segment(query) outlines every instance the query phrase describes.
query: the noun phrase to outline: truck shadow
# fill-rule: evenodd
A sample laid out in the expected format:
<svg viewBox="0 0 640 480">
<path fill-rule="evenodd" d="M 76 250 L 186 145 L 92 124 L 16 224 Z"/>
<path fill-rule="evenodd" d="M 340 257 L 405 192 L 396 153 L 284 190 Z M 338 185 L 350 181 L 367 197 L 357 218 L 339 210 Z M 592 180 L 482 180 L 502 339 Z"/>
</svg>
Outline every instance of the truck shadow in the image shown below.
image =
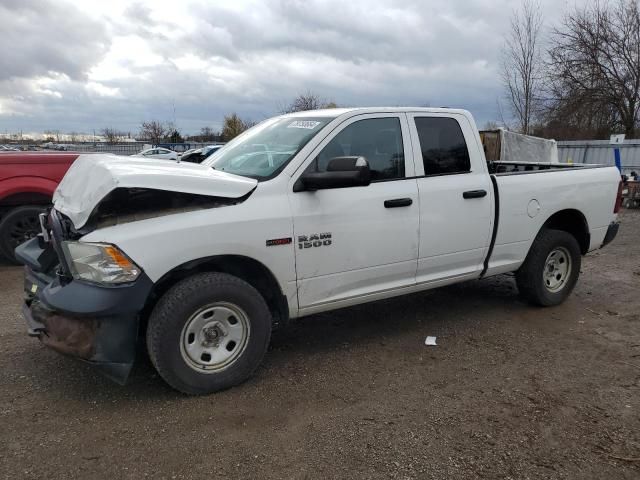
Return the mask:
<svg viewBox="0 0 640 480">
<path fill-rule="evenodd" d="M 432 290 L 374 302 L 315 315 L 292 321 L 288 327 L 279 332 L 275 332 L 272 338 L 270 352 L 322 351 L 342 346 L 346 343 L 364 343 L 386 337 L 392 338 L 407 332 L 424 332 L 428 329 L 436 330 L 444 326 L 453 326 L 465 323 L 479 311 L 484 315 L 495 308 L 526 308 L 524 304 L 518 300 L 515 284 L 510 277 L 503 277 L 482 281 L 473 281 Z"/>
<path fill-rule="evenodd" d="M 314 363 L 343 349 L 366 347 L 372 345 L 401 343 L 400 337 L 415 336 L 417 345 L 423 345 L 425 335 L 438 335 L 444 332 L 459 331 L 477 328 L 482 319 L 504 315 L 505 311 L 523 312 L 531 308 L 518 299 L 515 283 L 510 276 L 501 276 L 483 281 L 473 281 L 433 290 L 375 302 L 314 315 L 294 320 L 286 327 L 274 333 L 263 364 L 245 387 L 251 389 L 264 382 L 269 382 L 272 375 L 279 375 L 279 370 L 313 356 Z M 160 380 L 145 354 L 140 356 L 128 384 L 141 395 L 156 395 L 161 392 L 170 396 L 174 393 Z"/>
<path fill-rule="evenodd" d="M 468 329 L 480 334 L 477 330 L 484 319 L 501 316 L 507 311 L 522 312 L 530 308 L 518 299 L 513 279 L 506 275 L 482 281 L 473 281 L 433 290 L 375 302 L 302 318 L 291 322 L 287 327 L 274 333 L 265 360 L 251 380 L 227 392 L 237 391 L 241 387 L 247 395 L 253 390 L 263 388 L 284 369 L 300 363 L 321 363 L 339 350 L 365 348 L 371 345 L 390 344 L 402 348 L 402 337 L 415 337 L 417 346 L 422 344 L 426 335 L 441 335 L 446 332 L 460 332 Z M 121 387 L 102 377 L 89 366 L 62 357 L 48 364 L 55 372 L 48 372 L 48 368 L 41 366 L 32 374 L 47 377 L 45 383 L 63 390 L 67 398 L 72 391 L 77 400 L 91 400 L 96 398 L 135 402 L 140 400 L 183 399 L 187 397 L 169 388 L 156 373 L 145 352 L 140 352 L 127 385 Z M 51 376 L 55 376 L 55 383 L 51 383 Z M 52 352 L 46 352 L 52 356 L 59 357 Z M 295 369 L 287 374 L 296 374 Z"/>
</svg>

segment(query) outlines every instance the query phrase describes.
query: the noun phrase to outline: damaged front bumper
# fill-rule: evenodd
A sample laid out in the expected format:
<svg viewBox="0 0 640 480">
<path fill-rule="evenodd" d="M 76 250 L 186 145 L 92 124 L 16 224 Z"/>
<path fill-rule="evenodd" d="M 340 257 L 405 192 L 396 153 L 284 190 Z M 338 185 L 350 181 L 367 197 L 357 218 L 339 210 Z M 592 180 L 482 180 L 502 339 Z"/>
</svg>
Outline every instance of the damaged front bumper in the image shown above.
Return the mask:
<svg viewBox="0 0 640 480">
<path fill-rule="evenodd" d="M 48 256 L 47 247 L 43 247 L 37 237 L 16 248 L 16 255 L 25 265 L 25 296 L 23 312 L 28 328 L 29 335 L 37 337 L 47 346 L 63 354 L 78 358 L 93 365 L 104 374 L 119 383 L 125 383 L 134 361 L 137 347 L 139 318 L 153 285 L 150 279 L 143 273 L 133 283 L 116 286 L 103 286 L 65 278 L 51 271 L 44 272 L 40 262 Z"/>
</svg>

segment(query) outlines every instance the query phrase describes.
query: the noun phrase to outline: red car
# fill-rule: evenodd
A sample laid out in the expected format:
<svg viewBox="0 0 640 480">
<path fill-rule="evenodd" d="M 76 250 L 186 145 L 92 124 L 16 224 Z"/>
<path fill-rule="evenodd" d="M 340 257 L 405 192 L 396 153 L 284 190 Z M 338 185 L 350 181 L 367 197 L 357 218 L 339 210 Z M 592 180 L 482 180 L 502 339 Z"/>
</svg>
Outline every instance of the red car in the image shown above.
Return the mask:
<svg viewBox="0 0 640 480">
<path fill-rule="evenodd" d="M 0 256 L 12 263 L 17 263 L 14 256 L 15 247 L 38 234 L 40 230 L 38 215 L 51 203 L 53 193 L 59 183 L 72 163 L 80 155 L 77 153 L 17 152 L 0 153 Z"/>
</svg>

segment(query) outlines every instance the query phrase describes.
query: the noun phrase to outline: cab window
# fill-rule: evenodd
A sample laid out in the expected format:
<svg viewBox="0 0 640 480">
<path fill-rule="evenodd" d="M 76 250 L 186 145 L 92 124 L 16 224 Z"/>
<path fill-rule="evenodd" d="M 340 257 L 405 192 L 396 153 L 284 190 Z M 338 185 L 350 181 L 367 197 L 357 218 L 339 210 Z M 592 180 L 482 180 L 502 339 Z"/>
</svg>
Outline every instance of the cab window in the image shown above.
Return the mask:
<svg viewBox="0 0 640 480">
<path fill-rule="evenodd" d="M 470 159 L 463 133 L 457 120 L 453 118 L 439 117 L 415 117 L 415 123 L 417 130 L 421 149 L 425 175 L 437 175 L 470 172 Z"/>
<path fill-rule="evenodd" d="M 307 171 L 325 172 L 329 162 L 332 158 L 344 156 L 360 156 L 365 157 L 369 164 L 372 181 L 399 179 L 405 177 L 404 150 L 400 122 L 399 118 L 389 117 L 388 118 L 366 119 L 355 122 L 346 127 L 333 138 L 323 149 L 308 168 Z"/>
</svg>

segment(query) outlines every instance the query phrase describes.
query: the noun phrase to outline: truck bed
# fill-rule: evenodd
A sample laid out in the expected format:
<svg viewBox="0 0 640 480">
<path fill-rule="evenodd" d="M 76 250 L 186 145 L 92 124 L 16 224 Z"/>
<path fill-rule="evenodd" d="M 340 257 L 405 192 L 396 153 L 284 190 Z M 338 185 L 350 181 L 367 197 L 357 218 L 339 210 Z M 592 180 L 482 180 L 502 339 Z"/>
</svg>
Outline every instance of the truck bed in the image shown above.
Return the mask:
<svg viewBox="0 0 640 480">
<path fill-rule="evenodd" d="M 503 161 L 488 162 L 489 173 L 496 175 L 508 175 L 534 173 L 546 171 L 569 170 L 582 170 L 596 168 L 602 168 L 607 166 L 592 164 L 573 164 L 542 162 L 525 162 Z"/>
<path fill-rule="evenodd" d="M 493 180 L 496 203 L 496 216 L 497 228 L 494 247 L 487 266 L 489 274 L 503 273 L 517 269 L 526 256 L 534 239 L 544 223 L 556 212 L 565 211 L 579 212 L 590 234 L 589 244 L 582 246 L 584 253 L 600 247 L 612 218 L 612 214 L 616 201 L 616 187 L 620 180 L 619 171 L 614 167 L 596 165 L 545 163 L 506 162 L 489 162 Z M 542 178 L 525 174 L 555 172 Z"/>
</svg>

